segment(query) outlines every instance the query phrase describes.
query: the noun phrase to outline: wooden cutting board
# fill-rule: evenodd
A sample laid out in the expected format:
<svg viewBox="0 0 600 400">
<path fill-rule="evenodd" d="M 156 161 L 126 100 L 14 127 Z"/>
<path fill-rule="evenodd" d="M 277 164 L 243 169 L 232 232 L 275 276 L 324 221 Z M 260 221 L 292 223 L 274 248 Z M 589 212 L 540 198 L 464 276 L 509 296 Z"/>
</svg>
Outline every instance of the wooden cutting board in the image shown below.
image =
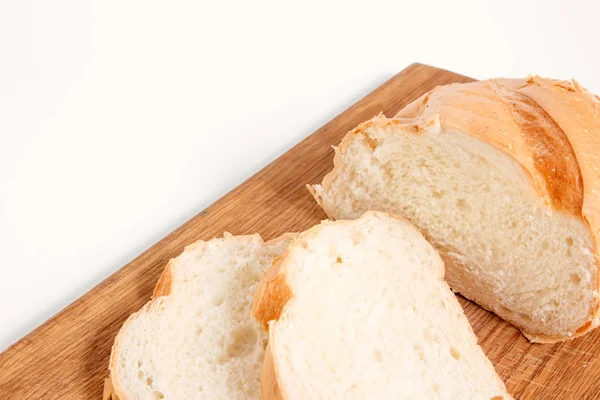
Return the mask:
<svg viewBox="0 0 600 400">
<path fill-rule="evenodd" d="M 473 79 L 424 65 L 413 64 L 392 78 L 255 175 L 172 233 L 0 355 L 0 400 L 57 399 L 100 399 L 104 379 L 108 375 L 107 364 L 113 339 L 124 320 L 148 301 L 158 277 L 169 259 L 178 255 L 186 245 L 199 239 L 209 239 L 228 231 L 234 234 L 261 233 L 266 240 L 288 231 L 301 231 L 327 218 L 305 188 L 306 183 L 317 183 L 332 167 L 333 151 L 330 146 L 337 144 L 345 134 L 359 123 L 380 113 L 392 116 L 405 105 L 436 86 L 456 82 L 469 82 Z M 514 328 L 465 299 L 459 298 L 484 350 L 504 380 L 510 393 L 517 399 L 600 399 L 600 329 L 573 341 L 551 345 L 532 345 Z"/>
</svg>

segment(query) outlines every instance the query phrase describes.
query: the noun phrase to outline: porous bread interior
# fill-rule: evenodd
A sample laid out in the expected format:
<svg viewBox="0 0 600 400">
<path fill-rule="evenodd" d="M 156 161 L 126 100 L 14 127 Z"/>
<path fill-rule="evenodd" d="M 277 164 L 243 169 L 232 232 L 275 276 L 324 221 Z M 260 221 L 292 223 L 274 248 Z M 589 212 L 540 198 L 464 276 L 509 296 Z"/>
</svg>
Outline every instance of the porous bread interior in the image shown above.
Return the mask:
<svg viewBox="0 0 600 400">
<path fill-rule="evenodd" d="M 349 135 L 327 187 L 318 185 L 314 188 L 324 207 L 334 218 L 354 218 L 371 209 L 385 211 L 401 215 L 412 221 L 439 250 L 446 263 L 446 278 L 453 288 L 521 328 L 534 341 L 537 335 L 564 338 L 571 336 L 590 319 L 594 306 L 598 279 L 593 240 L 588 227 L 581 218 L 553 210 L 536 195 L 524 170 L 516 161 L 503 152 L 488 144 L 461 132 L 433 131 L 410 132 L 401 127 L 385 127 L 376 124 L 355 135 Z"/>
<path fill-rule="evenodd" d="M 306 236 L 306 244 L 292 245 L 284 262 L 285 278 L 293 294 L 279 318 L 270 324 L 270 343 L 279 387 L 285 399 L 424 399 L 463 398 L 473 399 L 510 398 L 491 364 L 480 348 L 457 300 L 443 279 L 443 263 L 435 250 L 410 223 L 381 214 L 368 214 L 357 221 L 325 224 L 318 227 L 318 234 Z"/>
<path fill-rule="evenodd" d="M 260 399 L 260 375 L 267 335 L 262 326 L 254 321 L 250 313 L 252 296 L 261 277 L 270 266 L 274 258 L 284 250 L 289 241 L 283 240 L 266 244 L 256 235 L 213 240 L 189 246 L 184 253 L 171 262 L 171 293 L 153 301 L 128 320 L 117 337 L 110 373 L 119 391 L 120 399 Z"/>
</svg>

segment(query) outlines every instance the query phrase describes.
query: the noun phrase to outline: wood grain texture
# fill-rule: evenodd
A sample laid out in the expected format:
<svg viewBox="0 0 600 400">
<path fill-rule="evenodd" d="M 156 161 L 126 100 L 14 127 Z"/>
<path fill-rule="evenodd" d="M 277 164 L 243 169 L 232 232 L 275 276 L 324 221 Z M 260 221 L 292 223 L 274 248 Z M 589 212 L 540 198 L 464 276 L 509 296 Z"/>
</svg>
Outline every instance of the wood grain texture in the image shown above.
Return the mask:
<svg viewBox="0 0 600 400">
<path fill-rule="evenodd" d="M 326 218 L 305 188 L 305 184 L 319 182 L 332 166 L 333 151 L 330 146 L 337 144 L 345 134 L 359 123 L 381 112 L 389 116 L 393 115 L 409 102 L 438 85 L 473 80 L 450 72 L 415 63 L 395 76 L 248 180 L 189 221 L 0 355 L 0 399 L 100 399 L 113 339 L 124 320 L 148 301 L 160 274 L 170 258 L 177 256 L 187 244 L 200 239 L 209 239 L 228 231 L 234 234 L 261 233 L 266 240 L 288 231 L 301 231 Z M 508 389 L 516 399 L 600 399 L 599 329 L 576 340 L 552 345 L 532 345 L 514 328 L 470 302 L 461 298 L 461 302 L 485 351 L 506 383 Z"/>
</svg>

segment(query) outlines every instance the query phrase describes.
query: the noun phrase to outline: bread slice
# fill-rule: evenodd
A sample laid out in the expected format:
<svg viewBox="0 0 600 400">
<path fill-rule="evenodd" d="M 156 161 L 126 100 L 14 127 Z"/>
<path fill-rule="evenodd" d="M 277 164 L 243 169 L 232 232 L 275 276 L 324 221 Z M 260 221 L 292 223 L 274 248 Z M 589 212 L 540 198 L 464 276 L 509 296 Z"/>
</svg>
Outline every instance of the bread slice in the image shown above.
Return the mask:
<svg viewBox="0 0 600 400">
<path fill-rule="evenodd" d="M 356 218 L 367 210 L 380 210 L 404 216 L 416 225 L 440 252 L 447 268 L 446 277 L 451 287 L 520 328 L 529 339 L 536 342 L 554 342 L 582 335 L 598 325 L 599 297 L 598 242 L 600 220 L 600 101 L 574 82 L 555 81 L 530 76 L 524 80 L 503 79 L 438 87 L 411 104 L 391 119 L 379 116 L 362 124 L 347 135 L 336 152 L 333 171 L 310 190 L 332 219 Z"/>
<path fill-rule="evenodd" d="M 443 263 L 438 254 L 413 225 L 405 220 L 383 213 L 369 212 L 356 221 L 325 222 L 299 235 L 263 278 L 254 300 L 253 315 L 269 329 L 269 343 L 263 371 L 261 391 L 264 399 L 510 399 L 509 394 L 480 347 L 459 303 L 443 279 L 444 271 Z"/>
<path fill-rule="evenodd" d="M 260 376 L 267 336 L 261 325 L 256 323 L 251 316 L 251 299 L 261 277 L 274 260 L 287 246 L 291 235 L 286 235 L 266 243 L 257 235 L 236 237 L 226 233 L 223 239 L 214 239 L 207 242 L 199 241 L 187 247 L 181 255 L 169 262 L 156 287 L 153 299 L 126 321 L 115 340 L 110 361 L 111 379 L 114 393 L 120 400 L 193 399 L 259 399 Z"/>
</svg>

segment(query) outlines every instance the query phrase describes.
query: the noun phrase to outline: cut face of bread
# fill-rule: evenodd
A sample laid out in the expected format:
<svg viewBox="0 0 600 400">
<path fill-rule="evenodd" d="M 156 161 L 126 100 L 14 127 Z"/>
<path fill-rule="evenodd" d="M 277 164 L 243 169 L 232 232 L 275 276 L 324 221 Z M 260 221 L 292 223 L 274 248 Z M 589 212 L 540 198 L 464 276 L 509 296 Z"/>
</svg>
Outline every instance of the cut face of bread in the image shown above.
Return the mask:
<svg viewBox="0 0 600 400">
<path fill-rule="evenodd" d="M 128 319 L 117 336 L 112 352 L 110 366 L 112 383 L 116 395 L 121 400 L 144 399 L 260 399 L 260 375 L 267 335 L 261 325 L 257 324 L 251 316 L 251 299 L 260 279 L 275 257 L 285 249 L 291 236 L 286 236 L 264 244 L 259 235 L 235 237 L 226 234 L 224 239 L 214 239 L 208 242 L 200 241 L 187 247 L 180 256 L 170 261 L 155 291 L 155 299 L 146 304 L 143 309 Z"/>
<path fill-rule="evenodd" d="M 573 124 L 565 122 L 563 113 L 552 118 L 533 99 L 536 94 L 547 99 L 557 95 L 565 97 L 561 104 L 566 104 L 584 120 L 580 125 L 588 128 L 594 114 L 600 119 L 600 108 L 586 97 L 574 98 L 578 92 L 546 87 L 550 82 L 520 81 L 483 82 L 439 88 L 409 106 L 393 120 L 380 116 L 363 124 L 346 136 L 336 153 L 334 170 L 312 190 L 318 201 L 333 219 L 356 218 L 367 210 L 380 210 L 404 216 L 416 225 L 440 252 L 446 264 L 446 278 L 452 288 L 519 327 L 528 338 L 534 341 L 549 342 L 575 337 L 588 331 L 598 322 L 594 319 L 598 306 L 598 264 L 596 236 L 597 183 L 589 166 L 577 162 L 590 159 Z M 600 145 L 595 138 L 588 142 L 591 151 L 600 151 Z M 560 110 L 557 102 L 547 105 L 556 115 Z M 570 128 L 564 132 L 555 120 Z M 529 85 L 540 85 L 533 88 L 544 92 L 530 91 Z"/>
<path fill-rule="evenodd" d="M 369 212 L 356 221 L 325 222 L 299 235 L 263 279 L 255 297 L 252 314 L 269 328 L 269 343 L 262 380 L 262 396 L 266 399 L 497 399 L 510 398 L 493 367 L 482 351 L 457 300 L 443 279 L 444 267 L 438 253 L 408 221 L 382 213 Z"/>
</svg>

